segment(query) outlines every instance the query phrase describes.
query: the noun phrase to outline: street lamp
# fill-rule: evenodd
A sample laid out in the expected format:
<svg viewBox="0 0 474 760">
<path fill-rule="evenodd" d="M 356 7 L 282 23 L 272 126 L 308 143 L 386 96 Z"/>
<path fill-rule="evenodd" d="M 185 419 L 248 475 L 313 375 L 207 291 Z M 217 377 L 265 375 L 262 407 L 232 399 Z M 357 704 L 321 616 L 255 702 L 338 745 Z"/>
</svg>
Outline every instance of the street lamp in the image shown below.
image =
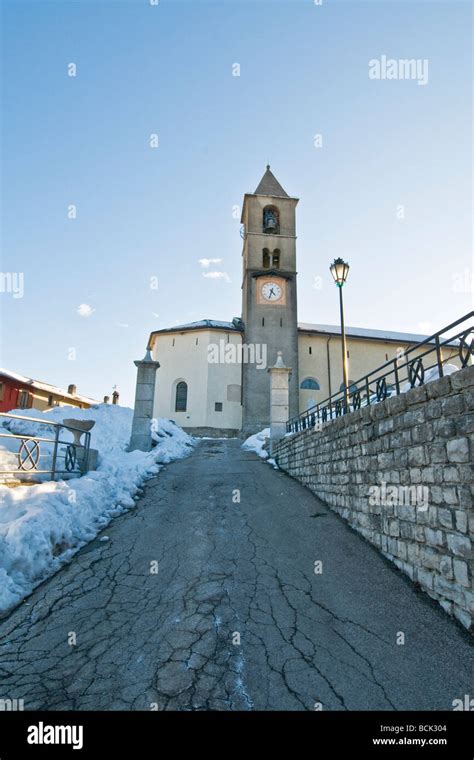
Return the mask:
<svg viewBox="0 0 474 760">
<path fill-rule="evenodd" d="M 342 258 L 336 258 L 330 267 L 330 270 L 335 282 L 339 289 L 340 303 L 341 336 L 342 340 L 342 360 L 343 376 L 345 407 L 345 412 L 349 411 L 349 393 L 348 384 L 347 361 L 347 356 L 344 315 L 342 289 L 345 282 L 346 282 L 349 270 L 349 264 L 345 262 Z"/>
</svg>

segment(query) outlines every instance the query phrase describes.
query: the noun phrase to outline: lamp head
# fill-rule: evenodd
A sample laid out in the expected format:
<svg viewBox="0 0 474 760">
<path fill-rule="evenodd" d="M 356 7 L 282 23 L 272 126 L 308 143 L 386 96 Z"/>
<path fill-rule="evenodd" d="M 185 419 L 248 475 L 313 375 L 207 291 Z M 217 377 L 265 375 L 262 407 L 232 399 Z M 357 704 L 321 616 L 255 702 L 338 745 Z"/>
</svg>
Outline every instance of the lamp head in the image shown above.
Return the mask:
<svg viewBox="0 0 474 760">
<path fill-rule="evenodd" d="M 345 262 L 342 258 L 336 258 L 330 267 L 330 270 L 335 282 L 338 287 L 342 287 L 345 282 L 346 282 L 349 270 L 349 264 Z"/>
</svg>

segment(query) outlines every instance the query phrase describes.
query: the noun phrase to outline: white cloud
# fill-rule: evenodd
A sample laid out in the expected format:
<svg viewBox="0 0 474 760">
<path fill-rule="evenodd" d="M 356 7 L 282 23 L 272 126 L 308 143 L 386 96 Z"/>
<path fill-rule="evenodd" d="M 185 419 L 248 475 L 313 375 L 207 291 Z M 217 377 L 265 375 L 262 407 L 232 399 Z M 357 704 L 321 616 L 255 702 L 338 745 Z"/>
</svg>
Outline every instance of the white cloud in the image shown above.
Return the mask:
<svg viewBox="0 0 474 760">
<path fill-rule="evenodd" d="M 94 309 L 88 304 L 83 303 L 79 305 L 77 309 L 77 313 L 82 317 L 88 318 L 89 317 L 94 313 L 95 309 Z"/>
<path fill-rule="evenodd" d="M 209 278 L 212 279 L 223 279 L 225 282 L 230 283 L 230 278 L 227 272 L 219 271 L 211 271 L 209 272 L 203 272 L 203 277 Z"/>
<path fill-rule="evenodd" d="M 207 258 L 203 258 L 198 260 L 198 262 L 203 268 L 207 268 L 212 264 L 218 264 L 222 262 L 222 258 L 213 258 L 211 259 Z"/>
<path fill-rule="evenodd" d="M 126 323 L 122 323 L 118 322 L 117 324 L 116 322 L 116 326 L 122 328 L 128 328 L 129 326 L 130 325 Z"/>
</svg>

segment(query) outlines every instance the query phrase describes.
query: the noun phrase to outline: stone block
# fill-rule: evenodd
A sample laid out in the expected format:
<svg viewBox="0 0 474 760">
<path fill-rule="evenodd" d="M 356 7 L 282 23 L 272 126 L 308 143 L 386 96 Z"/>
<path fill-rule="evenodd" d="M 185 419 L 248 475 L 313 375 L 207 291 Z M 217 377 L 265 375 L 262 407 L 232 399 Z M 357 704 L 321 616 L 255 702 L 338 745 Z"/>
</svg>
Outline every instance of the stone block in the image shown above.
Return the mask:
<svg viewBox="0 0 474 760">
<path fill-rule="evenodd" d="M 470 630 L 472 627 L 473 620 L 471 615 L 465 610 L 456 605 L 453 605 L 453 615 L 466 629 Z"/>
<path fill-rule="evenodd" d="M 461 394 L 453 395 L 444 397 L 441 401 L 441 405 L 442 415 L 448 417 L 460 414 L 463 412 L 464 408 L 463 398 Z"/>
<path fill-rule="evenodd" d="M 406 400 L 405 394 L 400 395 L 391 397 L 384 402 L 390 415 L 394 415 L 398 414 L 406 410 L 407 405 Z"/>
<path fill-rule="evenodd" d="M 424 384 L 423 386 L 415 387 L 407 392 L 406 395 L 407 406 L 418 404 L 426 400 L 427 398 L 427 392 L 426 387 Z"/>
<path fill-rule="evenodd" d="M 425 533 L 426 543 L 431 546 L 443 546 L 444 540 L 443 532 L 439 530 L 434 530 L 430 528 L 425 528 Z"/>
<path fill-rule="evenodd" d="M 471 542 L 468 538 L 464 536 L 460 536 L 456 534 L 448 533 L 447 536 L 447 541 L 448 549 L 454 554 L 468 559 L 471 558 Z"/>
<path fill-rule="evenodd" d="M 474 432 L 474 414 L 469 412 L 464 413 L 455 420 L 456 433 L 460 436 L 466 435 Z"/>
<path fill-rule="evenodd" d="M 427 391 L 427 395 L 429 399 L 438 398 L 446 395 L 451 392 L 451 387 L 450 376 L 446 376 L 437 380 L 427 383 L 426 387 Z"/>
<path fill-rule="evenodd" d="M 469 462 L 469 440 L 465 437 L 463 438 L 456 438 L 446 443 L 448 462 Z"/>
<path fill-rule="evenodd" d="M 469 577 L 468 565 L 465 561 L 458 559 L 454 559 L 453 562 L 454 576 L 456 581 L 463 586 L 468 587 L 470 586 Z"/>
<path fill-rule="evenodd" d="M 458 497 L 456 489 L 454 486 L 445 486 L 442 490 L 443 496 L 443 500 L 445 504 L 452 505 L 458 505 Z"/>
<path fill-rule="evenodd" d="M 431 463 L 436 464 L 440 464 L 447 463 L 447 458 L 446 443 L 437 441 L 428 445 L 428 453 Z"/>
<path fill-rule="evenodd" d="M 474 386 L 474 366 L 470 366 L 453 373 L 450 377 L 451 383 L 453 390 L 462 390 L 471 386 Z"/>
<path fill-rule="evenodd" d="M 433 589 L 434 585 L 434 573 L 428 570 L 422 568 L 418 568 L 416 572 L 416 578 L 420 584 L 422 586 L 426 588 Z"/>
<path fill-rule="evenodd" d="M 468 524 L 467 515 L 466 511 L 456 510 L 455 515 L 456 529 L 462 533 L 467 533 Z"/>
<path fill-rule="evenodd" d="M 454 576 L 453 569 L 452 559 L 448 556 L 440 556 L 440 563 L 439 570 L 443 577 L 449 580 L 452 580 Z"/>
<path fill-rule="evenodd" d="M 414 467 L 424 465 L 429 463 L 425 447 L 421 446 L 417 446 L 408 450 L 408 464 Z"/>
<path fill-rule="evenodd" d="M 453 517 L 452 512 L 448 509 L 442 508 L 438 508 L 437 515 L 440 526 L 445 528 L 452 529 L 453 527 Z"/>
</svg>

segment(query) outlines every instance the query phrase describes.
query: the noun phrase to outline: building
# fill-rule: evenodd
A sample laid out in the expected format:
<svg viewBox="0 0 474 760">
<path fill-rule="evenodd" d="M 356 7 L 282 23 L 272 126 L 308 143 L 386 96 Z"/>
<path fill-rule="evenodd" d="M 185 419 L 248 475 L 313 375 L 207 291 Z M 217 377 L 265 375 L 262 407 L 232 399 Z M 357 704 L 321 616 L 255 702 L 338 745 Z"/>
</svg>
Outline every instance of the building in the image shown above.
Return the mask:
<svg viewBox="0 0 474 760">
<path fill-rule="evenodd" d="M 7 412 L 13 409 L 27 409 L 34 408 L 42 411 L 57 406 L 68 406 L 82 408 L 87 408 L 98 403 L 96 400 L 77 394 L 75 385 L 69 385 L 67 391 L 58 387 L 17 374 L 5 369 L 0 368 L 0 412 Z"/>
<path fill-rule="evenodd" d="M 243 232 L 242 315 L 228 322 L 208 319 L 151 332 L 148 345 L 152 359 L 159 363 L 152 417 L 170 418 L 185 429 L 198 435 L 250 435 L 268 426 L 270 409 L 268 368 L 276 363 L 277 351 L 282 351 L 285 364 L 291 368 L 288 417 L 292 417 L 342 389 L 342 358 L 340 326 L 297 323 L 296 217 L 297 198 L 289 196 L 268 168 L 255 192 L 245 194 L 242 215 Z M 421 335 L 348 327 L 346 331 L 349 384 L 353 388 L 358 379 L 426 338 Z M 442 348 L 443 361 L 457 363 L 457 347 Z"/>
</svg>

